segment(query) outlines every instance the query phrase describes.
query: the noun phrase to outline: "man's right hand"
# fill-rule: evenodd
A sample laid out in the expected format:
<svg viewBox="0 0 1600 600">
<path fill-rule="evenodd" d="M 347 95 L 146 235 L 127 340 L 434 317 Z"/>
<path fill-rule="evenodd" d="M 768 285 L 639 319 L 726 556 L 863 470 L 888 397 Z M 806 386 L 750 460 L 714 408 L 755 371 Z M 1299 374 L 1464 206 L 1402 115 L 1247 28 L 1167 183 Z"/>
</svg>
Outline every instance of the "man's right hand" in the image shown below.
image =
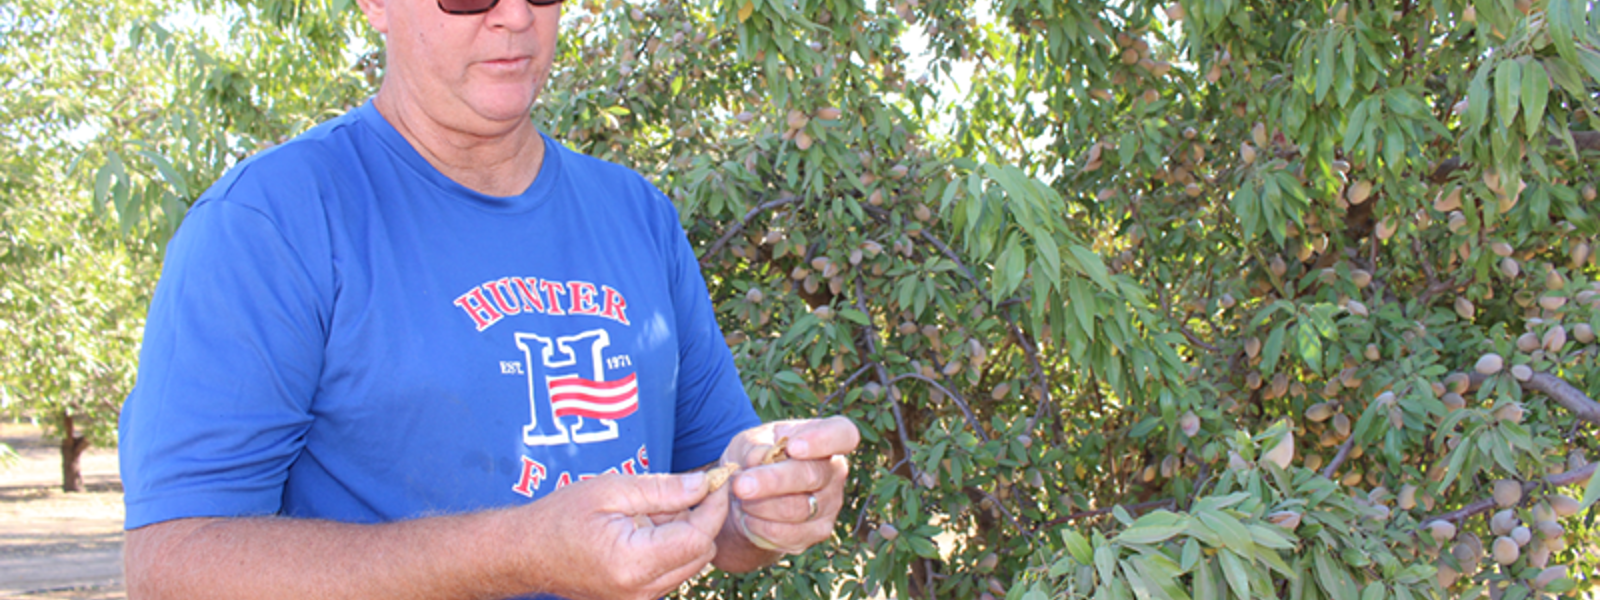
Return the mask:
<svg viewBox="0 0 1600 600">
<path fill-rule="evenodd" d="M 726 517 L 729 501 L 727 487 L 709 492 L 704 472 L 695 474 L 630 476 L 607 475 L 569 485 L 518 511 L 534 519 L 532 539 L 526 540 L 534 560 L 530 566 L 536 587 L 575 600 L 610 598 L 652 600 L 666 595 L 703 570 L 716 554 L 714 540 Z"/>
</svg>

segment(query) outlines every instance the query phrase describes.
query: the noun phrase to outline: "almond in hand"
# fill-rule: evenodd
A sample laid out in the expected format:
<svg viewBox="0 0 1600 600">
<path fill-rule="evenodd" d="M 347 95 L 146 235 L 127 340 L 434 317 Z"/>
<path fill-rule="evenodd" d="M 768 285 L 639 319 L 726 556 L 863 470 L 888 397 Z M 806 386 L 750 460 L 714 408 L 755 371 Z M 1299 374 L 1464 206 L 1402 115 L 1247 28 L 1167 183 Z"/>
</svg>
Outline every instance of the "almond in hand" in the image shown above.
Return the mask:
<svg viewBox="0 0 1600 600">
<path fill-rule="evenodd" d="M 728 482 L 740 469 L 738 464 L 730 462 L 726 462 L 721 465 L 707 472 L 706 479 L 709 491 L 714 491 L 720 488 Z"/>
</svg>

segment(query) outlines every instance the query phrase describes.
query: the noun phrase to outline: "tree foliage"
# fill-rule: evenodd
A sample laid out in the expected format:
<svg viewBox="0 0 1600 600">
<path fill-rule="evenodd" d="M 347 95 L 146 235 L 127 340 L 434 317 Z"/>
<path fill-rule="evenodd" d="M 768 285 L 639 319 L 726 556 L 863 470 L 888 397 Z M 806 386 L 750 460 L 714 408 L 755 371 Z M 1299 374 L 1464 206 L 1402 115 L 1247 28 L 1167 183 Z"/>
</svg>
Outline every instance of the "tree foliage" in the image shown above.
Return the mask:
<svg viewBox="0 0 1600 600">
<path fill-rule="evenodd" d="M 8 91 L 0 100 L 0 311 L 0 411 L 39 420 L 62 442 L 64 488 L 82 489 L 75 459 L 91 444 L 115 445 L 116 415 L 133 382 L 145 309 L 158 273 L 160 248 L 196 195 L 235 161 L 357 100 L 372 87 L 371 70 L 351 72 L 341 56 L 355 31 L 348 23 L 303 16 L 294 19 L 256 11 L 203 11 L 160 0 L 132 0 L 110 7 L 45 0 L 23 0 L 0 7 L 0 83 Z M 225 45 L 201 27 L 205 21 L 227 25 L 234 44 Z"/>
<path fill-rule="evenodd" d="M 147 243 L 120 239 L 106 221 L 92 217 L 90 195 L 82 177 L 78 140 L 97 120 L 97 113 L 125 99 L 129 82 L 150 83 L 115 57 L 115 48 L 103 42 L 114 37 L 132 19 L 151 15 L 156 6 L 130 5 L 125 12 L 58 11 L 55 3 L 26 1 L 0 7 L 0 53 L 0 80 L 7 92 L 0 100 L 0 291 L 0 412 L 41 420 L 62 442 L 64 488 L 80 492 L 83 484 L 76 459 L 90 444 L 114 444 L 117 409 L 132 383 L 139 330 L 157 262 Z"/>
<path fill-rule="evenodd" d="M 1592 4 L 1570 0 L 1288 2 L 1260 0 L 1149 2 L 750 0 L 636 3 L 573 1 L 554 79 L 534 113 L 542 127 L 579 149 L 649 173 L 679 206 L 751 395 L 767 418 L 847 414 L 865 435 L 836 544 L 791 557 L 757 577 L 709 576 L 685 596 L 1238 598 L 1528 597 L 1593 591 L 1596 480 L 1586 458 L 1600 414 L 1597 404 L 1594 164 L 1600 21 Z M 244 119 L 213 121 L 242 104 L 273 107 L 272 127 L 290 128 L 342 103 L 338 93 L 309 101 L 247 68 L 235 95 L 195 99 L 193 114 L 232 129 L 210 139 L 268 140 Z M 217 157 L 193 146 L 156 144 L 181 177 L 167 177 L 156 159 L 128 173 L 129 193 L 146 207 L 191 199 Z M 290 40 L 323 23 L 349 25 L 349 6 L 257 1 L 241 19 L 271 19 Z M 329 70 L 377 64 L 333 32 L 313 55 Z"/>
</svg>

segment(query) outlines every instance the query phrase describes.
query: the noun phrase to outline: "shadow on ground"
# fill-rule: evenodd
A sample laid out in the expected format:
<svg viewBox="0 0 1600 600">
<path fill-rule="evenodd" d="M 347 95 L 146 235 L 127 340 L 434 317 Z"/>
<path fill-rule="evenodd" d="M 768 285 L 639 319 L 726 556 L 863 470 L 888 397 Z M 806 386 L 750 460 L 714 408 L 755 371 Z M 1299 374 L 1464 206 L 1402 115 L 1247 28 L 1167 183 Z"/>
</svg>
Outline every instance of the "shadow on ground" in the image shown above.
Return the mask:
<svg viewBox="0 0 1600 600">
<path fill-rule="evenodd" d="M 81 460 L 87 491 L 69 494 L 60 490 L 61 469 L 59 451 L 54 441 L 44 438 L 38 427 L 22 424 L 0 423 L 0 441 L 16 451 L 18 460 L 11 464 L 0 464 L 0 598 L 38 600 L 120 600 L 125 598 L 121 570 L 123 508 L 121 487 L 115 450 L 90 449 Z"/>
</svg>

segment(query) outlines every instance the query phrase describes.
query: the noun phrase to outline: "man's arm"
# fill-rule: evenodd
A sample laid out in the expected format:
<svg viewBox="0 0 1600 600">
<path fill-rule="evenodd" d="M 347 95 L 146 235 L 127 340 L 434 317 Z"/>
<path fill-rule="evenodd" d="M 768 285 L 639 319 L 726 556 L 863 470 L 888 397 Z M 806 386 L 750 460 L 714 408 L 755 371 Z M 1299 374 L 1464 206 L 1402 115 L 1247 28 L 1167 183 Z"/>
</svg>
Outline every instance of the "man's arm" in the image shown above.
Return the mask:
<svg viewBox="0 0 1600 600">
<path fill-rule="evenodd" d="M 127 532 L 125 567 L 130 598 L 294 598 L 473 599 L 551 593 L 571 598 L 659 598 L 699 572 L 717 553 L 713 539 L 726 518 L 728 494 L 720 491 L 708 495 L 703 475 L 606 476 L 568 486 L 533 504 L 507 509 L 372 525 L 280 518 L 201 518 L 167 521 Z M 676 514 L 686 517 L 646 526 L 633 515 Z"/>
</svg>

